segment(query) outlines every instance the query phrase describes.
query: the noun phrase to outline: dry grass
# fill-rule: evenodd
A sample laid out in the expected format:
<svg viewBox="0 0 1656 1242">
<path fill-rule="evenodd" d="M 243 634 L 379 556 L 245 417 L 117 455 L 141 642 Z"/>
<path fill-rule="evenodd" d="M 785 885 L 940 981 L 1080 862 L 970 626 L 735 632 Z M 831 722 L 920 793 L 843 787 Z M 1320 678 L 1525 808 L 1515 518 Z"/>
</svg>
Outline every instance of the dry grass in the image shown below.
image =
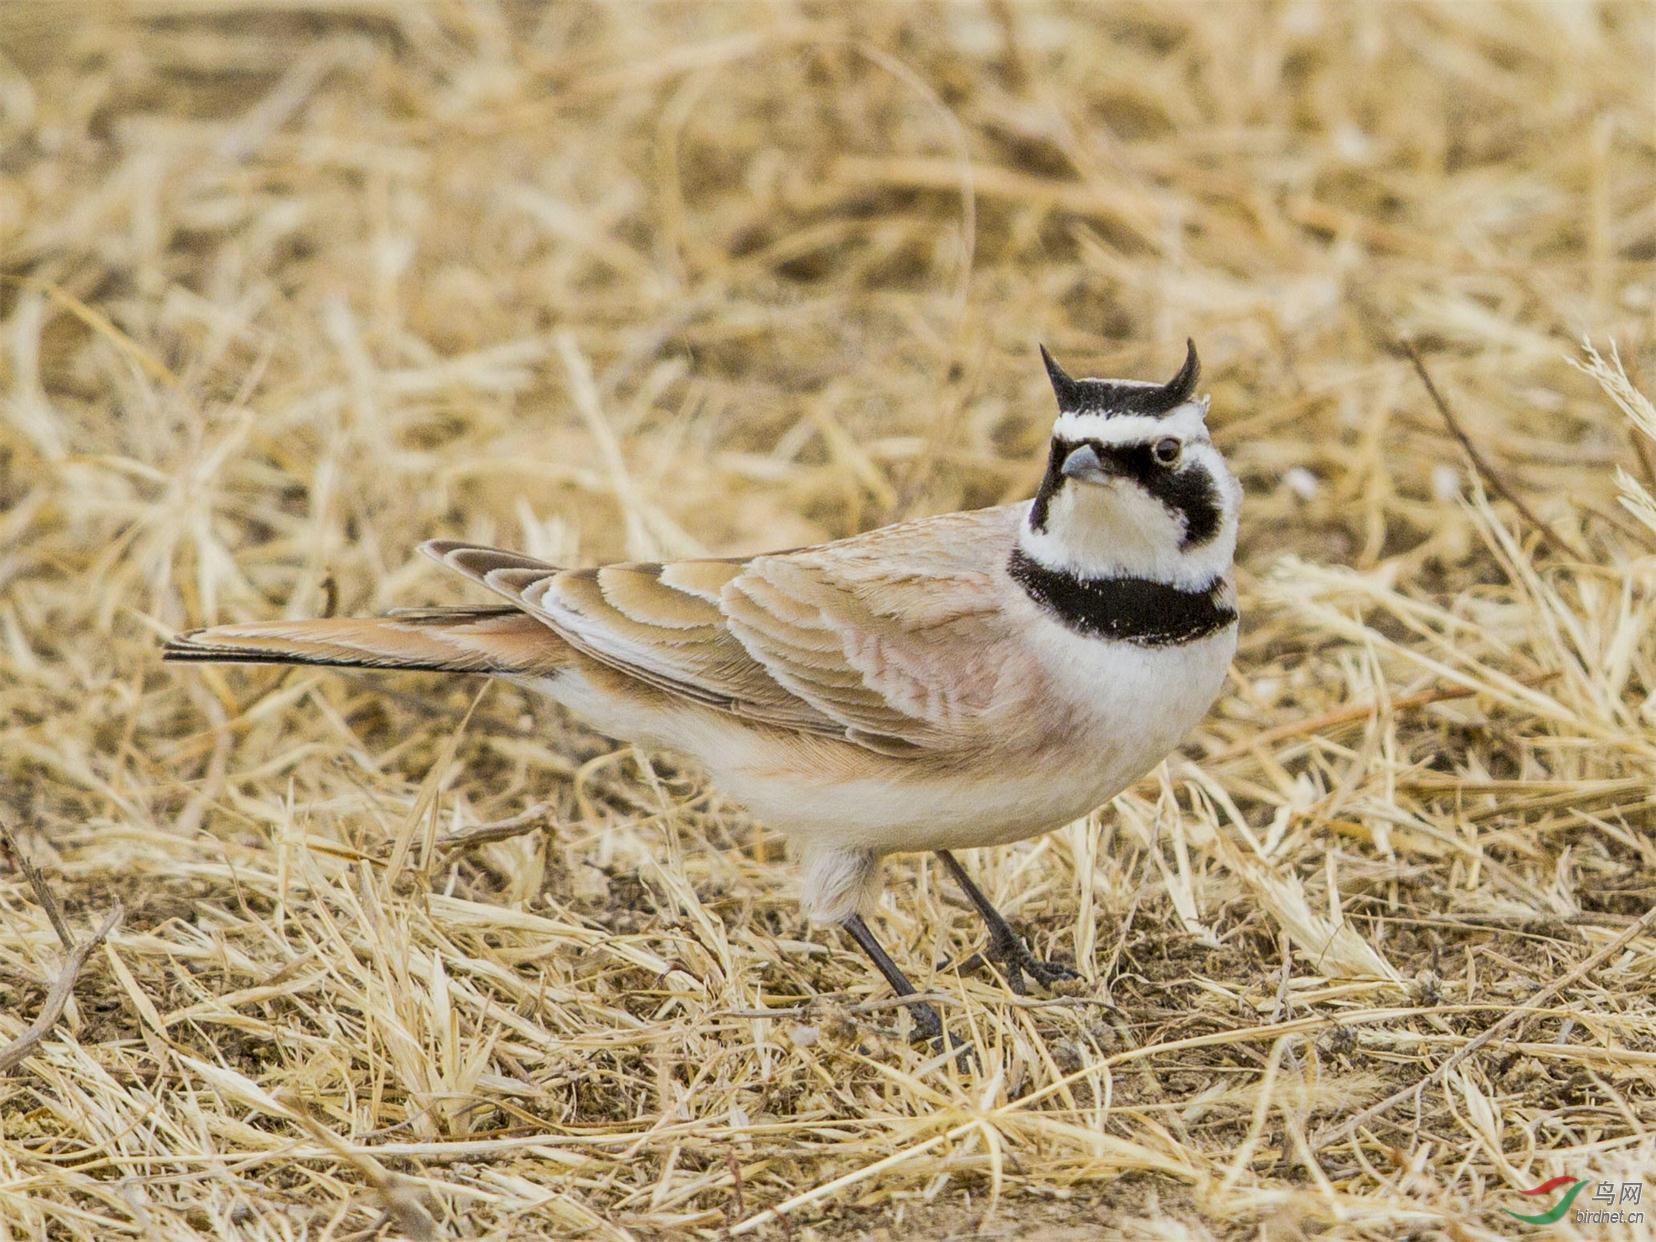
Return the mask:
<svg viewBox="0 0 1656 1242">
<path fill-rule="evenodd" d="M 120 901 L 122 921 L 86 958 L 65 1013 L 0 1081 L 0 1237 L 923 1237 L 1504 1237 L 1514 1190 L 1559 1173 L 1656 1182 L 1656 793 L 1656 420 L 1637 388 L 1653 362 L 1653 8 L 1643 4 L 606 6 L 317 0 L 137 0 L 117 6 L 8 0 L 0 30 L 0 808 L 79 941 Z M 763 549 L 1029 493 L 1051 403 L 1032 348 L 1042 338 L 1077 369 L 1170 373 L 1187 333 L 1203 347 L 1219 438 L 1245 477 L 1244 640 L 1230 689 L 1183 755 L 1088 823 L 968 861 L 1038 942 L 1088 966 L 1081 997 L 1034 1001 L 931 963 L 969 951 L 980 931 L 928 861 L 896 865 L 880 918 L 888 942 L 981 1053 L 961 1067 L 894 1040 L 883 984 L 845 942 L 804 926 L 778 842 L 670 758 L 619 748 L 506 686 L 301 671 L 163 670 L 156 642 L 180 625 L 462 598 L 409 550 L 433 535 L 504 541 L 556 559 Z M 11 852 L 0 857 L 0 1046 L 41 1017 L 66 950 Z M 1490 467 L 1478 476 L 1395 341 L 1415 341 L 1455 423 Z"/>
</svg>

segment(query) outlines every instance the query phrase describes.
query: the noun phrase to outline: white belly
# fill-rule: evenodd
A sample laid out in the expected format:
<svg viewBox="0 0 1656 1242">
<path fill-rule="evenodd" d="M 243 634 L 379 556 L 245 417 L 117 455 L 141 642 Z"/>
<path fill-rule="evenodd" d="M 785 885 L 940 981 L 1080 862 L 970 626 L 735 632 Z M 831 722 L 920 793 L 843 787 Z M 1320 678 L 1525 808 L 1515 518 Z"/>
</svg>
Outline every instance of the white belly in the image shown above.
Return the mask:
<svg viewBox="0 0 1656 1242">
<path fill-rule="evenodd" d="M 803 764 L 786 776 L 766 762 L 749 766 L 734 754 L 722 763 L 717 755 L 702 755 L 721 788 L 751 809 L 761 820 L 797 839 L 802 846 L 868 850 L 878 854 L 989 846 L 1026 838 L 1066 824 L 1102 805 L 1164 758 L 1203 717 L 1222 686 L 1236 643 L 1235 626 L 1180 648 L 1146 649 L 1082 638 L 1063 632 L 1052 640 L 1078 694 L 1070 718 L 1081 726 L 969 771 L 931 777 L 924 760 L 892 760 L 865 777 L 824 779 Z"/>
<path fill-rule="evenodd" d="M 1006 722 L 1006 753 L 991 750 L 971 766 L 940 774 L 936 759 L 882 757 L 844 741 L 758 729 L 710 708 L 663 709 L 606 692 L 576 668 L 549 679 L 523 679 L 526 685 L 554 697 L 609 735 L 673 749 L 702 762 L 722 791 L 744 804 L 764 823 L 787 834 L 806 863 L 801 903 L 815 923 L 837 923 L 858 909 L 873 891 L 878 858 L 889 853 L 974 848 L 1007 843 L 1049 831 L 1096 809 L 1159 762 L 1204 715 L 1221 686 L 1236 645 L 1236 627 L 1183 647 L 1147 649 L 1079 637 L 1054 624 L 1035 624 L 1029 637 L 1040 658 L 1033 667 L 1041 693 L 1062 696 L 1062 711 L 1017 711 Z"/>
<path fill-rule="evenodd" d="M 607 735 L 681 751 L 706 766 L 718 788 L 804 848 L 886 853 L 981 847 L 1015 841 L 1059 827 L 1097 808 L 1152 768 L 1200 721 L 1220 689 L 1235 647 L 1236 627 L 1181 647 L 1145 648 L 1079 637 L 1053 624 L 1031 634 L 1067 698 L 1065 726 L 1050 737 L 1026 737 L 1002 759 L 992 755 L 971 769 L 940 774 L 926 758 L 888 759 L 834 740 L 782 738 L 705 708 L 668 713 L 610 697 L 574 669 L 553 679 L 524 679 L 528 685 L 558 699 Z"/>
</svg>

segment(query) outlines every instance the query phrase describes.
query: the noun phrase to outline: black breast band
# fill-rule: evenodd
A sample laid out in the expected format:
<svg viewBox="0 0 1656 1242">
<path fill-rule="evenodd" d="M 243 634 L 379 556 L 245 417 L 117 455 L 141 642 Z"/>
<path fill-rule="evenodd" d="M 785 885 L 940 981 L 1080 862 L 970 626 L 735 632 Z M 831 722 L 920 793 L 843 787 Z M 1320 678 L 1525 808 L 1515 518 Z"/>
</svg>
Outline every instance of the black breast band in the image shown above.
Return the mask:
<svg viewBox="0 0 1656 1242">
<path fill-rule="evenodd" d="M 1154 647 L 1184 644 L 1210 635 L 1237 621 L 1238 614 L 1228 599 L 1224 578 L 1217 578 L 1207 587 L 1191 591 L 1136 576 L 1086 579 L 1042 566 L 1019 549 L 1015 549 L 1007 566 L 1010 574 L 1036 603 L 1071 630 L 1081 634 Z"/>
</svg>

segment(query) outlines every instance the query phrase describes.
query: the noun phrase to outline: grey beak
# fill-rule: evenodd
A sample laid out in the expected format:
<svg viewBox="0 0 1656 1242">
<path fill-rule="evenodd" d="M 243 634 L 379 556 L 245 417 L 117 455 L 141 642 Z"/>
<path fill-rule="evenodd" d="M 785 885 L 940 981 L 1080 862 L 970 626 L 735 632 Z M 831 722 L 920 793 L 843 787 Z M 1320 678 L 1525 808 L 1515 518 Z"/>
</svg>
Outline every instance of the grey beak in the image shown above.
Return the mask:
<svg viewBox="0 0 1656 1242">
<path fill-rule="evenodd" d="M 1089 444 L 1083 444 L 1071 451 L 1066 457 L 1060 469 L 1063 476 L 1093 482 L 1103 481 L 1108 475 L 1095 449 Z"/>
</svg>

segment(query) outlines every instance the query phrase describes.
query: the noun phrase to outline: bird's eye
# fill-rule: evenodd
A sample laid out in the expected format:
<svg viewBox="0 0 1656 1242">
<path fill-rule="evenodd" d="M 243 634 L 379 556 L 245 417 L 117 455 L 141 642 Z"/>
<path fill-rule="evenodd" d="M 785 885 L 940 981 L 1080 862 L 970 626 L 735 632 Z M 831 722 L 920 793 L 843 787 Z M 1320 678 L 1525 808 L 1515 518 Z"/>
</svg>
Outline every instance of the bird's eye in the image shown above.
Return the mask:
<svg viewBox="0 0 1656 1242">
<path fill-rule="evenodd" d="M 1169 437 L 1157 441 L 1152 448 L 1152 453 L 1157 463 L 1165 467 L 1169 467 L 1177 463 L 1181 455 L 1182 445 L 1177 439 Z"/>
</svg>

